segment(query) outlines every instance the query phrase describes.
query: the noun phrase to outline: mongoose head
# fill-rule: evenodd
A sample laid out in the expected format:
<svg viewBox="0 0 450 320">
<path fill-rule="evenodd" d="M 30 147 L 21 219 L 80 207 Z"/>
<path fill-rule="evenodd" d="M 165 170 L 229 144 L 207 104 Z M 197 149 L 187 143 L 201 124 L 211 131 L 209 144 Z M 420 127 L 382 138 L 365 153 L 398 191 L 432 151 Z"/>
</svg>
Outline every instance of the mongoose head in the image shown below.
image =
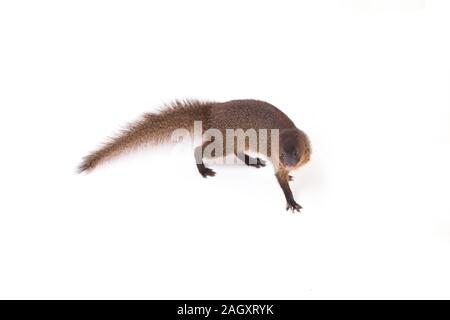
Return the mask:
<svg viewBox="0 0 450 320">
<path fill-rule="evenodd" d="M 286 129 L 281 131 L 280 135 L 279 156 L 279 160 L 282 166 L 289 170 L 294 170 L 305 164 L 309 161 L 311 151 L 308 137 L 301 131 L 295 128 L 293 129 Z"/>
</svg>

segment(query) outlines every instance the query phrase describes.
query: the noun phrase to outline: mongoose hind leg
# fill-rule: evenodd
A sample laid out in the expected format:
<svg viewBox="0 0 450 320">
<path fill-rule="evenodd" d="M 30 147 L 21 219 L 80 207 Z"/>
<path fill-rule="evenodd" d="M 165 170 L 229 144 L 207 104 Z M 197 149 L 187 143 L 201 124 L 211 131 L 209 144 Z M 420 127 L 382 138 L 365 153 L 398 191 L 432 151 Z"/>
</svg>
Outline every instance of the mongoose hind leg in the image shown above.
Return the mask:
<svg viewBox="0 0 450 320">
<path fill-rule="evenodd" d="M 200 174 L 203 178 L 207 178 L 208 176 L 212 177 L 216 175 L 216 173 L 211 169 L 206 167 L 203 162 L 203 149 L 211 142 L 207 142 L 202 145 L 203 146 L 197 146 L 199 147 L 195 148 L 195 153 L 194 151 L 196 162 L 197 168 Z"/>
<path fill-rule="evenodd" d="M 212 177 L 216 175 L 215 171 L 211 170 L 213 169 L 207 168 L 202 162 L 201 164 L 197 164 L 197 166 L 199 173 L 203 176 L 201 177 L 208 178 L 206 177 L 210 176 Z"/>
<path fill-rule="evenodd" d="M 266 165 L 266 161 L 263 160 L 258 157 L 256 158 L 254 158 L 244 153 L 237 153 L 236 156 L 248 166 L 251 166 L 256 168 L 265 167 Z"/>
</svg>

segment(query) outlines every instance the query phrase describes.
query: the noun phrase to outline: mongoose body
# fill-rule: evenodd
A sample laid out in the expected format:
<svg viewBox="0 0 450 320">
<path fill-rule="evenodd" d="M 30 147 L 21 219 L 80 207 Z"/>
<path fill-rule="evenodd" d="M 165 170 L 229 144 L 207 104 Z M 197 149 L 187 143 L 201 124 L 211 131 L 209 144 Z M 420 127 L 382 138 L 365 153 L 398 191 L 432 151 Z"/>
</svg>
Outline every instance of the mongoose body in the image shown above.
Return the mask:
<svg viewBox="0 0 450 320">
<path fill-rule="evenodd" d="M 281 111 L 269 103 L 257 100 L 233 100 L 231 101 L 217 104 L 212 107 L 210 113 L 210 127 L 225 131 L 228 128 L 238 129 L 240 128 L 245 130 L 250 129 L 270 129 L 275 128 L 280 129 L 291 128 L 295 128 L 294 123 Z"/>
<path fill-rule="evenodd" d="M 200 121 L 202 125 L 203 137 L 202 144 L 195 148 L 195 157 L 199 173 L 204 177 L 214 176 L 215 172 L 203 164 L 203 157 L 222 157 L 232 152 L 247 165 L 259 168 L 265 166 L 265 161 L 259 158 L 252 158 L 246 152 L 251 151 L 261 154 L 273 164 L 276 177 L 284 193 L 287 203 L 286 208 L 295 211 L 299 211 L 301 206 L 295 202 L 288 183 L 292 178 L 288 173 L 309 161 L 311 150 L 309 140 L 305 133 L 298 129 L 288 116 L 271 104 L 257 100 L 234 100 L 222 103 L 214 102 L 191 101 L 177 102 L 167 106 L 157 113 L 148 113 L 98 150 L 85 157 L 78 171 L 90 171 L 103 161 L 110 159 L 126 151 L 148 144 L 168 141 L 175 130 L 182 129 L 193 130 L 195 121 Z M 244 144 L 235 143 L 241 133 L 245 133 L 251 130 L 254 132 L 258 143 L 251 143 L 249 135 L 243 137 Z M 210 148 L 220 140 L 206 133 L 217 132 L 221 133 L 219 148 Z M 229 130 L 239 130 L 237 135 L 227 139 L 227 132 Z M 277 135 L 273 136 L 270 131 L 265 135 L 261 134 L 262 130 L 272 131 L 277 129 Z M 206 149 L 214 149 L 207 154 Z"/>
</svg>

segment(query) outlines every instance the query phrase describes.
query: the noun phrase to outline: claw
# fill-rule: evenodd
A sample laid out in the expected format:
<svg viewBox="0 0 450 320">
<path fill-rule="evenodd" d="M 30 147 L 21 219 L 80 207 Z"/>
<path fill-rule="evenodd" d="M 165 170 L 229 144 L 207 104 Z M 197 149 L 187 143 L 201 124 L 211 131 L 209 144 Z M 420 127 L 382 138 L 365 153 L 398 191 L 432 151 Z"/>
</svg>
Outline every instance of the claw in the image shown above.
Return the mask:
<svg viewBox="0 0 450 320">
<path fill-rule="evenodd" d="M 209 168 L 206 168 L 199 173 L 205 178 L 207 178 L 209 176 L 214 177 L 216 174 L 214 170 L 213 172 L 213 170 Z"/>
<path fill-rule="evenodd" d="M 247 165 L 252 166 L 256 168 L 266 167 L 266 163 L 267 162 L 259 158 L 251 158 L 251 159 Z"/>
<path fill-rule="evenodd" d="M 292 200 L 288 202 L 286 207 L 286 211 L 288 211 L 290 208 L 292 212 L 295 213 L 295 211 L 300 212 L 300 209 L 302 209 L 302 206 L 297 203 L 293 200 Z"/>
</svg>

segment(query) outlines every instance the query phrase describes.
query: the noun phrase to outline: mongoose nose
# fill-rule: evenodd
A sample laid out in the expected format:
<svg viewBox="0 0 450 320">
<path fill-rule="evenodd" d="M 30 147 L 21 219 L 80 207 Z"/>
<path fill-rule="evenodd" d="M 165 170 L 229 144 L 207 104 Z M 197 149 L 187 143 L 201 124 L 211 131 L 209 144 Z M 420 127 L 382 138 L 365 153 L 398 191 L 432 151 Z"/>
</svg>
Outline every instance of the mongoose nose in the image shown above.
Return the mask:
<svg viewBox="0 0 450 320">
<path fill-rule="evenodd" d="M 286 159 L 284 159 L 284 164 L 287 168 L 291 167 L 295 167 L 297 163 L 296 159 L 292 159 L 288 158 Z"/>
</svg>

